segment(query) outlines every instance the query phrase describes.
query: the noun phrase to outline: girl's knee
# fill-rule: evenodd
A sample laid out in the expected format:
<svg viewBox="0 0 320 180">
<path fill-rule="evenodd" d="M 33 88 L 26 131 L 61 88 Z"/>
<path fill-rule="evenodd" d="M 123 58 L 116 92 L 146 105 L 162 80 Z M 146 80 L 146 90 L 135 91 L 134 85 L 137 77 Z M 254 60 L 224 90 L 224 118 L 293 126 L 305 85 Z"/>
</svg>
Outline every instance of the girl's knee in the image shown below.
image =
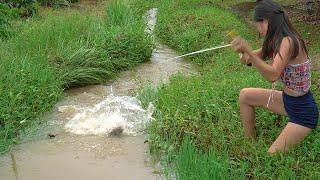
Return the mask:
<svg viewBox="0 0 320 180">
<path fill-rule="evenodd" d="M 268 154 L 272 155 L 276 153 L 277 152 L 278 152 L 276 148 L 272 146 L 268 149 Z"/>
<path fill-rule="evenodd" d="M 273 144 L 269 147 L 268 152 L 271 156 L 272 155 L 276 153 L 284 153 L 288 151 L 288 146 L 279 144 L 277 146 L 275 143 Z"/>
<path fill-rule="evenodd" d="M 239 102 L 241 103 L 243 103 L 247 102 L 250 95 L 250 88 L 244 88 L 240 91 L 239 98 Z"/>
</svg>

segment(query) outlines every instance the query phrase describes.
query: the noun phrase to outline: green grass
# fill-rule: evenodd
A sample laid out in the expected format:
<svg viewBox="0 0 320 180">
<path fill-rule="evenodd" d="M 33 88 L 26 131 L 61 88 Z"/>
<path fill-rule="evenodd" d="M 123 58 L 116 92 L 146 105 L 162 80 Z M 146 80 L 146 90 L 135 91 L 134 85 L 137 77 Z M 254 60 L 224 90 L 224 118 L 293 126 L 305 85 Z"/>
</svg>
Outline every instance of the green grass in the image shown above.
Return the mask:
<svg viewBox="0 0 320 180">
<path fill-rule="evenodd" d="M 232 179 L 244 178 L 265 179 L 319 179 L 320 175 L 319 161 L 320 135 L 319 129 L 315 131 L 298 147 L 293 148 L 286 154 L 273 156 L 269 156 L 267 152 L 269 147 L 281 131 L 287 122 L 287 118 L 274 115 L 261 109 L 257 109 L 257 125 L 258 139 L 255 143 L 245 139 L 239 116 L 238 94 L 242 88 L 251 87 L 271 88 L 270 84 L 265 81 L 254 68 L 249 68 L 239 63 L 238 55 L 228 48 L 215 52 L 205 53 L 188 59 L 204 66 L 200 76 L 185 77 L 181 75 L 172 76 L 169 84 L 160 86 L 157 90 L 147 89 L 141 96 L 142 101 L 148 101 L 152 100 L 156 107 L 155 120 L 150 124 L 148 141 L 150 144 L 151 152 L 156 153 L 174 154 L 176 158 L 168 165 L 172 172 L 182 179 L 191 179 L 197 174 L 193 170 L 199 166 L 203 170 L 198 173 L 198 177 L 220 179 L 220 175 L 215 176 L 210 173 L 210 163 L 202 163 L 196 158 L 215 159 L 228 157 L 228 169 L 224 178 L 230 178 L 229 173 Z M 235 14 L 227 10 L 219 8 L 213 1 L 191 1 L 181 0 L 177 1 L 163 0 L 154 5 L 159 5 L 158 24 L 156 28 L 157 35 L 161 41 L 169 45 L 181 54 L 192 51 L 216 45 L 226 40 L 225 35 L 230 29 L 235 29 L 255 47 L 261 44 L 254 31 Z M 309 47 L 312 55 L 319 53 L 319 29 L 300 22 L 295 22 L 296 27 L 305 39 L 310 40 Z M 184 138 L 188 136 L 198 150 L 191 150 L 183 144 Z M 320 95 L 315 84 L 312 88 L 319 105 L 320 103 Z M 313 85 L 319 76 L 318 73 L 314 73 Z"/>
<path fill-rule="evenodd" d="M 213 150 L 208 153 L 204 153 L 200 151 L 192 144 L 188 138 L 185 138 L 182 144 L 180 153 L 175 157 L 175 164 L 171 164 L 175 168 L 167 168 L 165 174 L 168 179 L 174 177 L 178 179 L 190 180 L 199 179 L 203 180 L 222 179 L 229 179 L 233 176 L 235 178 L 239 176 L 228 175 L 228 170 L 230 165 L 228 157 L 222 155 L 216 154 Z"/>
<path fill-rule="evenodd" d="M 151 38 L 144 32 L 145 27 L 145 23 L 140 15 L 133 13 L 125 2 L 121 1 L 112 3 L 106 8 L 107 14 L 105 18 L 99 18 L 83 15 L 75 11 L 64 13 L 58 16 L 53 13 L 49 13 L 43 17 L 34 17 L 25 22 L 21 31 L 7 41 L 0 43 L 0 90 L 0 153 L 7 151 L 11 144 L 18 142 L 20 134 L 31 124 L 41 123 L 41 116 L 46 112 L 52 109 L 53 105 L 61 98 L 64 90 L 68 88 L 92 84 L 103 83 L 108 79 L 115 77 L 118 72 L 131 68 L 138 64 L 149 60 L 153 49 L 153 43 Z M 124 17 L 131 18 L 129 23 L 126 18 L 117 18 L 111 19 L 112 16 L 117 17 Z M 123 11 L 118 11 L 119 7 Z"/>
<path fill-rule="evenodd" d="M 180 53 L 187 53 L 221 44 L 223 42 L 228 43 L 228 39 L 226 36 L 231 30 L 236 29 L 244 38 L 252 37 L 253 35 L 252 31 L 247 32 L 246 26 L 242 23 L 233 15 L 225 11 L 215 7 L 201 5 L 200 8 L 191 8 L 187 2 L 183 1 L 180 5 L 180 1 L 176 1 L 174 3 L 164 7 L 159 10 L 159 14 L 158 23 L 156 31 L 157 37 L 161 38 L 161 41 L 169 45 Z M 218 55 L 222 51 L 214 51 L 197 55 L 197 56 L 190 57 L 190 59 L 201 64 L 207 63 Z M 186 8 L 184 3 L 188 4 Z"/>
<path fill-rule="evenodd" d="M 10 22 L 9 24 L 11 17 L 10 19 L 11 12 L 10 8 L 4 4 L 0 4 L 0 39 L 3 39 L 8 37 L 10 33 L 9 34 L 10 26 Z"/>
</svg>

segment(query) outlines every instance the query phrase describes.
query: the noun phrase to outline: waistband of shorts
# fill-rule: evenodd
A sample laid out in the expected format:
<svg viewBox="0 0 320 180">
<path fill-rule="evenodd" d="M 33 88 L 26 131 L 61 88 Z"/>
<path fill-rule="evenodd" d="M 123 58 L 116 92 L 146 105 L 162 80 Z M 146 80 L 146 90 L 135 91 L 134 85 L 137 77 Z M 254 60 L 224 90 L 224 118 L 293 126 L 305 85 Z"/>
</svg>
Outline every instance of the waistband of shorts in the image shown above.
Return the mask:
<svg viewBox="0 0 320 180">
<path fill-rule="evenodd" d="M 283 96 L 289 99 L 304 99 L 310 97 L 312 97 L 312 92 L 309 90 L 308 92 L 301 96 L 293 96 L 286 94 L 283 90 Z"/>
</svg>

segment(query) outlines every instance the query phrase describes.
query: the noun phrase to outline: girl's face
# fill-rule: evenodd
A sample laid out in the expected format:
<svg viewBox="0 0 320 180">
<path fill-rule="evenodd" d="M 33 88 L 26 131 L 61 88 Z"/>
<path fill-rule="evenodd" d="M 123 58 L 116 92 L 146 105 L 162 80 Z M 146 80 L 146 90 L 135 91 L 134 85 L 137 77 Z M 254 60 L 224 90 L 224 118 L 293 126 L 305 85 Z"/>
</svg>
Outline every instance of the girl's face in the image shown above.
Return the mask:
<svg viewBox="0 0 320 180">
<path fill-rule="evenodd" d="M 268 29 L 268 21 L 266 20 L 262 20 L 264 21 L 257 21 L 255 24 L 257 29 L 261 35 L 266 36 Z"/>
</svg>

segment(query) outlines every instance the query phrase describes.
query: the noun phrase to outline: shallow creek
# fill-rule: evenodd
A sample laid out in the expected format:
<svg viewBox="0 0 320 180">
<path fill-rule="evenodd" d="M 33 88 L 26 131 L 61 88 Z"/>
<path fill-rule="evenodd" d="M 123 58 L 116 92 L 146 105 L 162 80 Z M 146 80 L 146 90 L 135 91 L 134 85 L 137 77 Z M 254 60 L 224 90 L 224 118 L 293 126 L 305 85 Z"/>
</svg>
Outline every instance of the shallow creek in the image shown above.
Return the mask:
<svg viewBox="0 0 320 180">
<path fill-rule="evenodd" d="M 65 180 L 112 179 L 157 179 L 158 175 L 153 173 L 154 167 L 148 154 L 148 146 L 144 143 L 145 137 L 145 124 L 152 120 L 152 105 L 147 109 L 143 109 L 140 103 L 135 97 L 139 88 L 149 84 L 156 86 L 162 83 L 166 83 L 171 75 L 180 72 L 187 74 L 197 73 L 191 63 L 179 59 L 167 60 L 178 55 L 165 45 L 157 43 L 152 55 L 151 61 L 140 65 L 132 70 L 121 73 L 118 78 L 103 85 L 96 85 L 73 89 L 66 91 L 66 96 L 56 104 L 54 110 L 46 115 L 47 122 L 35 136 L 26 138 L 25 142 L 14 147 L 12 151 L 0 157 L 0 180 L 7 180 L 52 180 L 61 179 Z M 148 24 L 147 33 L 152 32 L 156 22 L 157 9 L 151 9 L 148 13 Z M 117 127 L 120 131 L 121 136 L 109 137 Z"/>
</svg>

